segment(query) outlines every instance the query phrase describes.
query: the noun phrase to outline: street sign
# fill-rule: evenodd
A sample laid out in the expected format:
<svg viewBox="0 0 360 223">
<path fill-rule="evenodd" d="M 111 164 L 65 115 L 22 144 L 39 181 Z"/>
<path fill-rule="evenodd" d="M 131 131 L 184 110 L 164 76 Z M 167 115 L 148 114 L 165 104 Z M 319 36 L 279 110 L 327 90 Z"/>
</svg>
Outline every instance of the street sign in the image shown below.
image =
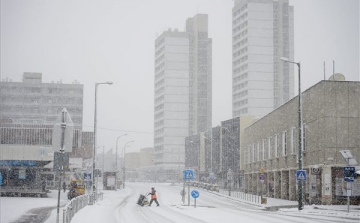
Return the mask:
<svg viewBox="0 0 360 223">
<path fill-rule="evenodd" d="M 54 171 L 58 171 L 60 170 L 67 171 L 71 170 L 69 168 L 69 159 L 70 153 L 67 152 L 63 153 L 58 152 L 54 152 L 54 158 L 53 167 Z"/>
<path fill-rule="evenodd" d="M 264 173 L 265 169 L 264 171 L 264 168 L 260 168 L 260 173 Z"/>
<path fill-rule="evenodd" d="M 84 173 L 84 180 L 87 181 L 91 181 L 91 175 L 93 174 L 89 173 Z"/>
<path fill-rule="evenodd" d="M 297 181 L 306 181 L 306 171 L 304 170 L 297 170 L 296 173 L 296 177 Z"/>
<path fill-rule="evenodd" d="M 260 174 L 259 177 L 260 182 L 262 182 L 263 183 L 265 179 L 265 175 L 264 174 Z"/>
<path fill-rule="evenodd" d="M 199 197 L 199 191 L 195 190 L 192 190 L 191 192 L 191 196 L 196 199 L 197 198 Z"/>
<path fill-rule="evenodd" d="M 62 111 L 59 115 L 56 120 L 53 128 L 52 137 L 52 148 L 54 152 L 72 152 L 73 139 L 73 135 L 74 125 L 69 113 L 67 111 L 64 107 Z"/>
<path fill-rule="evenodd" d="M 190 180 L 194 179 L 195 173 L 194 174 L 194 170 L 191 169 L 187 169 L 183 171 L 184 175 L 184 180 Z"/>
<path fill-rule="evenodd" d="M 353 182 L 355 178 L 355 167 L 344 167 L 343 170 L 344 177 L 344 181 L 349 182 Z"/>
<path fill-rule="evenodd" d="M 311 174 L 314 175 L 319 175 L 321 171 L 320 167 L 316 167 L 318 166 L 311 168 Z"/>
</svg>

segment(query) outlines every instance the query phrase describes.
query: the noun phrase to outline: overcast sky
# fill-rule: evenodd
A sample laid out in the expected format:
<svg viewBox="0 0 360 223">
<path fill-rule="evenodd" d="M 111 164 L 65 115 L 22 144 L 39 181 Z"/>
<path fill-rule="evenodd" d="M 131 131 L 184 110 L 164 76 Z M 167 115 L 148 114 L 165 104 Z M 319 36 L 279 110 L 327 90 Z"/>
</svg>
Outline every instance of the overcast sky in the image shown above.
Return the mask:
<svg viewBox="0 0 360 223">
<path fill-rule="evenodd" d="M 116 149 L 116 137 L 126 133 L 130 135 L 119 139 L 119 153 L 127 141 L 135 140 L 127 152 L 153 146 L 154 58 L 154 42 L 156 37 L 169 28 L 184 30 L 186 19 L 200 13 L 209 14 L 209 36 L 213 41 L 213 127 L 223 121 L 231 118 L 231 82 L 232 76 L 231 67 L 232 21 L 231 12 L 233 5 L 233 0 L 56 0 L 0 0 L 1 4 L 1 79 L 8 78 L 15 82 L 21 82 L 23 72 L 42 72 L 44 84 L 61 80 L 67 85 L 76 80 L 84 85 L 84 130 L 93 131 L 94 115 L 94 86 L 96 82 L 114 81 L 114 85 L 100 85 L 98 89 L 98 146 L 105 146 L 105 150 Z M 324 60 L 326 64 L 326 78 L 332 75 L 333 69 L 332 61 L 335 60 L 335 72 L 343 73 L 347 80 L 359 81 L 359 0 L 291 0 L 289 4 L 294 6 L 295 16 L 295 60 L 301 62 L 302 90 L 307 89 L 324 78 Z M 295 80 L 297 86 L 297 76 Z"/>
</svg>

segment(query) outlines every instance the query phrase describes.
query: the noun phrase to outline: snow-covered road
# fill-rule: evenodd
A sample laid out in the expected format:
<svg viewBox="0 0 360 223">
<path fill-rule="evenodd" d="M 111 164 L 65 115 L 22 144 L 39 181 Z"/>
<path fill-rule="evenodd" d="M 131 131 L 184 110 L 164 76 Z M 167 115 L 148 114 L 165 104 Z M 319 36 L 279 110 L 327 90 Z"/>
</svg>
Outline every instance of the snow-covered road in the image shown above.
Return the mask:
<svg viewBox="0 0 360 223">
<path fill-rule="evenodd" d="M 128 183 L 124 190 L 112 191 L 105 191 L 104 199 L 95 205 L 86 207 L 76 214 L 71 222 L 74 223 L 83 223 L 100 222 L 109 223 L 113 222 L 122 223 L 156 223 L 184 223 L 182 222 L 195 223 L 244 222 L 288 223 L 331 222 L 359 222 L 359 218 L 349 217 L 342 215 L 330 215 L 325 213 L 317 212 L 282 211 L 278 212 L 267 211 L 262 208 L 245 204 L 222 196 L 205 191 L 200 190 L 200 196 L 196 202 L 196 207 L 194 207 L 194 201 L 193 197 L 189 207 L 187 197 L 184 205 L 180 196 L 181 186 L 172 186 L 168 184 L 156 184 Z M 154 204 L 150 207 L 146 206 L 142 207 L 136 204 L 140 194 L 146 194 L 153 186 L 156 188 L 160 205 L 158 208 Z"/>
<path fill-rule="evenodd" d="M 104 195 L 103 200 L 99 201 L 94 205 L 88 205 L 78 212 L 73 218 L 71 223 L 179 223 L 187 222 L 188 223 L 219 223 L 244 222 L 251 223 L 253 222 L 280 223 L 338 222 L 360 222 L 360 206 L 351 206 L 351 212 L 347 213 L 347 207 L 343 205 L 339 206 L 334 205 L 330 206 L 323 205 L 313 206 L 305 206 L 304 210 L 298 212 L 297 208 L 287 208 L 276 211 L 269 211 L 259 205 L 250 205 L 222 195 L 195 188 L 190 188 L 199 190 L 200 195 L 194 208 L 194 198 L 190 198 L 190 206 L 188 206 L 187 194 L 184 205 L 180 193 L 182 189 L 181 185 L 160 184 L 148 183 L 127 183 L 126 188 L 116 191 L 103 191 Z M 21 222 L 35 222 L 56 223 L 56 215 L 57 191 L 51 191 L 48 198 L 14 197 L 0 197 L 0 223 Z M 150 207 L 146 206 L 142 207 L 136 204 L 140 194 L 147 194 L 151 187 L 155 187 L 157 191 L 160 206 L 156 207 L 154 204 Z M 270 202 L 276 205 L 294 204 L 295 202 L 275 199 Z M 61 192 L 61 200 L 60 202 L 62 206 L 69 202 L 66 197 L 66 193 Z M 62 208 L 60 211 L 60 223 L 62 222 Z"/>
</svg>

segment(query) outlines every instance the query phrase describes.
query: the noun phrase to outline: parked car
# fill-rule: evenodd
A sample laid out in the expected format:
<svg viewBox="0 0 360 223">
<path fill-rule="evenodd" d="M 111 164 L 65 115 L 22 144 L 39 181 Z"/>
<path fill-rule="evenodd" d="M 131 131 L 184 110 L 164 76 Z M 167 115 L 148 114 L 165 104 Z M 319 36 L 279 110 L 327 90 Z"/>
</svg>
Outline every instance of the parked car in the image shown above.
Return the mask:
<svg viewBox="0 0 360 223">
<path fill-rule="evenodd" d="M 208 183 L 207 182 L 205 190 L 206 189 L 207 190 L 211 190 L 212 185 Z"/>
<path fill-rule="evenodd" d="M 217 192 L 219 192 L 219 186 L 215 184 L 213 184 L 212 186 L 211 184 L 211 189 L 210 190 Z"/>
</svg>

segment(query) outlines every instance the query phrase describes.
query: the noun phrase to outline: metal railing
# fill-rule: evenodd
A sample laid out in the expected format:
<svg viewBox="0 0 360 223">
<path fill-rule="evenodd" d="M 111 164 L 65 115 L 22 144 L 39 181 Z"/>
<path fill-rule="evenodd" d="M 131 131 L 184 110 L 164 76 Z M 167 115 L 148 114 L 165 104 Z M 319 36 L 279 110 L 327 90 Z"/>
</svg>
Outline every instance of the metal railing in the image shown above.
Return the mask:
<svg viewBox="0 0 360 223">
<path fill-rule="evenodd" d="M 249 202 L 257 204 L 261 204 L 262 202 L 262 196 L 250 194 L 242 192 L 234 191 L 224 190 L 222 189 L 218 192 L 221 194 L 232 197 Z"/>
<path fill-rule="evenodd" d="M 104 199 L 103 198 L 103 192 L 96 194 L 95 193 L 83 195 L 73 198 L 63 209 L 63 223 L 70 223 L 71 220 L 77 212 L 81 210 L 84 207 L 88 205 L 94 204 L 96 201 Z"/>
</svg>

